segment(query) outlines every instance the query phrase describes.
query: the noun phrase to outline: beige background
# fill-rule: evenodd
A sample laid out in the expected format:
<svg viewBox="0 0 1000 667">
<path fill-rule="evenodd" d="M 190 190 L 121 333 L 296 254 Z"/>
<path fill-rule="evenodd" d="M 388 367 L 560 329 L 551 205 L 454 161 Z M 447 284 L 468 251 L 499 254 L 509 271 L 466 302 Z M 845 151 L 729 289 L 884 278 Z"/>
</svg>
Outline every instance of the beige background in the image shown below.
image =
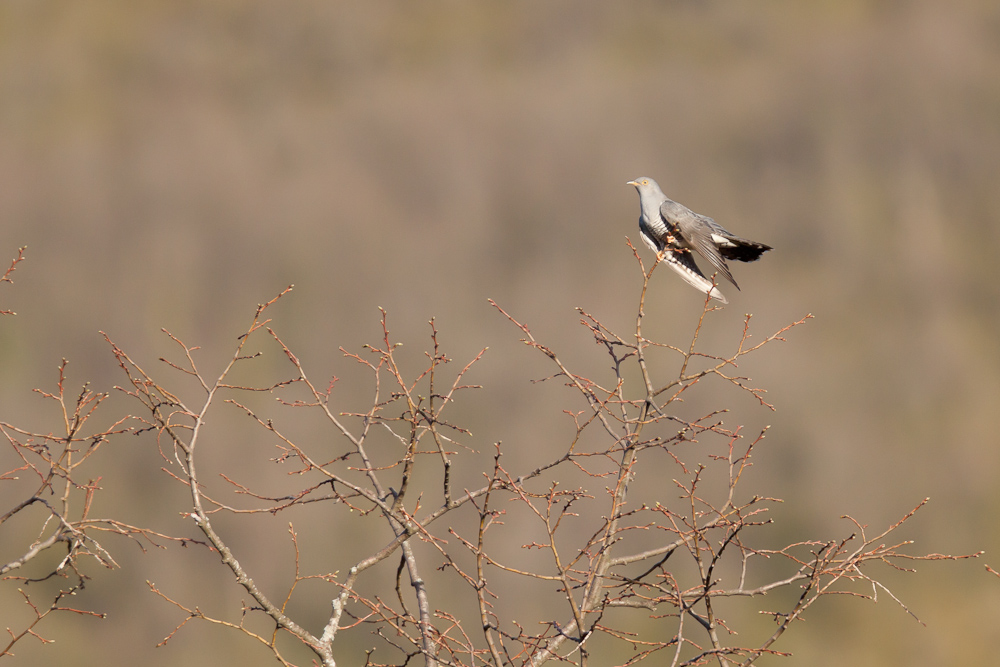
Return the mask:
<svg viewBox="0 0 1000 667">
<path fill-rule="evenodd" d="M 0 257 L 27 243 L 29 258 L 0 296 L 19 316 L 0 320 L 0 419 L 47 431 L 59 424 L 31 387 L 52 387 L 60 358 L 69 358 L 71 383 L 107 390 L 122 380 L 99 329 L 151 368 L 172 349 L 158 330 L 163 326 L 201 350 L 207 370 L 219 370 L 257 305 L 293 282 L 297 289 L 274 309 L 275 324 L 316 377 L 355 377 L 337 349 L 379 339 L 378 305 L 419 363 L 429 317 L 436 316 L 445 346 L 463 364 L 484 346 L 491 348 L 471 380 L 487 386 L 461 412 L 482 450 L 499 439 L 514 451 L 537 450 L 563 426 L 560 403 L 526 381 L 547 373 L 485 300 L 493 297 L 582 370 L 607 368 L 572 308 L 580 305 L 626 335 L 634 313 L 640 276 L 623 239 L 637 240 L 638 197 L 626 181 L 641 175 L 655 177 L 670 196 L 743 235 L 775 246 L 761 262 L 733 270 L 743 288 L 704 334 L 707 350 L 729 352 L 749 311 L 761 336 L 811 312 L 817 317 L 743 367 L 778 408 L 773 415 L 724 394 L 747 428 L 772 425 L 753 483 L 784 500 L 776 540 L 848 533 L 842 513 L 881 529 L 929 495 L 931 502 L 904 531 L 917 553 L 988 551 L 980 561 L 918 564 L 916 575 L 886 574 L 895 592 L 928 626 L 922 628 L 886 597 L 876 605 L 842 598 L 823 602 L 778 645 L 796 665 L 986 664 L 997 654 L 1000 580 L 982 570 L 997 548 L 1000 283 L 994 258 L 1000 235 L 1000 8 L 992 1 L 676 2 L 599 3 L 45 2 L 10 0 L 0 4 Z M 183 616 L 145 590 L 147 578 L 185 602 L 237 619 L 241 596 L 210 557 L 178 549 L 146 555 L 125 542 L 113 545 L 124 569 L 98 575 L 79 604 L 111 614 L 105 621 L 67 617 L 40 630 L 56 644 L 21 643 L 14 664 L 267 664 L 266 654 L 232 632 L 192 625 L 165 648 L 152 648 Z M 128 439 L 105 447 L 101 509 L 173 534 L 195 533 L 179 516 L 184 494 L 162 474 L 153 442 Z M 702 299 L 664 270 L 655 277 L 647 325 L 660 340 L 686 343 Z M 250 439 L 266 453 L 266 437 L 220 419 L 214 442 L 220 467 L 248 475 L 268 473 L 232 455 Z M 259 569 L 288 561 L 288 542 L 275 541 L 272 552 L 233 535 Z M 107 415 L 133 409 L 116 396 Z M 20 604 L 8 587 L 2 608 Z M 312 568 L 333 569 L 319 553 Z"/>
</svg>

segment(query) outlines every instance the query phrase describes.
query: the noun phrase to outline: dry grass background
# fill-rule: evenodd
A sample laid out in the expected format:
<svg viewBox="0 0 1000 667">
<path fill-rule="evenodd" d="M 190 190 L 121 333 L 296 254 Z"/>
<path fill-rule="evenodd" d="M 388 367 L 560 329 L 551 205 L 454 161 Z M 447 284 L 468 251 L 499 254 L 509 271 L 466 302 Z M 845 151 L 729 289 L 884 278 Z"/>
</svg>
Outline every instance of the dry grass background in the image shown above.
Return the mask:
<svg viewBox="0 0 1000 667">
<path fill-rule="evenodd" d="M 50 420 L 29 388 L 54 384 L 59 358 L 69 358 L 71 378 L 105 390 L 121 380 L 99 329 L 148 365 L 169 350 L 160 326 L 201 347 L 206 366 L 221 365 L 257 305 L 293 282 L 297 290 L 276 308 L 277 326 L 315 375 L 351 375 L 337 348 L 356 349 L 379 335 L 377 305 L 388 309 L 395 337 L 422 351 L 429 317 L 436 316 L 447 349 L 461 361 L 490 346 L 474 380 L 488 388 L 465 414 L 482 447 L 496 440 L 529 449 L 560 433 L 559 410 L 544 389 L 525 391 L 535 363 L 485 300 L 493 297 L 572 363 L 601 364 L 572 307 L 581 306 L 624 332 L 634 316 L 639 277 L 623 237 L 637 238 L 638 200 L 627 179 L 652 175 L 672 197 L 739 233 L 776 246 L 759 264 L 736 267 L 743 289 L 705 334 L 707 347 L 733 345 L 745 311 L 764 335 L 811 311 L 817 318 L 746 365 L 779 411 L 766 415 L 737 403 L 735 420 L 773 426 L 755 473 L 768 492 L 785 499 L 782 530 L 825 533 L 844 512 L 876 527 L 897 517 L 928 495 L 933 500 L 907 530 L 921 552 L 996 552 L 997 539 L 1000 288 L 994 257 L 1000 226 L 1000 7 L 985 0 L 933 1 L 537 3 L 10 2 L 0 4 L 0 256 L 28 244 L 28 260 L 0 296 L 19 316 L 0 320 L 0 418 L 34 426 Z M 895 590 L 928 625 L 921 628 L 890 601 L 874 606 L 848 600 L 823 604 L 779 646 L 804 665 L 986 664 L 997 653 L 1000 582 L 968 562 L 922 565 L 917 574 L 899 578 Z M 145 578 L 216 607 L 237 602 L 216 566 L 186 564 L 175 552 L 142 556 L 126 544 L 120 572 L 94 582 L 85 606 L 110 612 L 106 622 L 70 618 L 51 646 L 21 644 L 15 664 L 221 664 L 266 658 L 234 634 L 196 627 L 162 650 L 151 648 L 177 621 L 176 612 L 145 592 Z M 161 473 L 151 444 L 134 441 L 107 448 L 104 503 L 127 502 L 135 520 L 184 531 L 172 502 L 183 496 Z M 686 342 L 702 303 L 694 291 L 661 271 L 647 321 L 651 337 Z M 240 465 L 232 454 L 249 434 L 218 432 L 220 464 Z M 257 554 L 262 566 L 288 556 Z"/>
</svg>

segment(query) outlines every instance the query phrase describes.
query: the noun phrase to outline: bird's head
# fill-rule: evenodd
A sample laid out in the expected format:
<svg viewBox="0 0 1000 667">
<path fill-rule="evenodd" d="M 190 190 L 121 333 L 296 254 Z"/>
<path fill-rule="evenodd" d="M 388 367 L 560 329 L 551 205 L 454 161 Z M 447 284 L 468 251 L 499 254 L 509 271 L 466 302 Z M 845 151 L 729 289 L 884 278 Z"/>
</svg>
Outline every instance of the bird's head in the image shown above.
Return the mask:
<svg viewBox="0 0 1000 667">
<path fill-rule="evenodd" d="M 666 198 L 659 186 L 653 179 L 646 177 L 640 177 L 626 183 L 635 187 L 639 194 L 641 200 L 647 200 L 652 201 L 658 199 L 661 201 Z M 658 205 L 660 202 L 654 202 Z"/>
<path fill-rule="evenodd" d="M 640 177 L 627 182 L 628 185 L 632 185 L 641 193 L 645 191 L 647 192 L 658 191 L 660 190 L 659 186 L 653 179 L 646 177 Z"/>
</svg>

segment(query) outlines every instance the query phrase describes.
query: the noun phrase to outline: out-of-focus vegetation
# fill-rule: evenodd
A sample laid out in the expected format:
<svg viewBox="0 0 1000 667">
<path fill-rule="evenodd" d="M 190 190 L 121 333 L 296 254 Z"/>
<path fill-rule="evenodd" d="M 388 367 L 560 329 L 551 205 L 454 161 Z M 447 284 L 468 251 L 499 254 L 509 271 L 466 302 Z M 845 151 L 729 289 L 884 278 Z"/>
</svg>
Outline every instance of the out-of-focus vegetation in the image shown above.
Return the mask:
<svg viewBox="0 0 1000 667">
<path fill-rule="evenodd" d="M 477 437 L 535 449 L 562 426 L 542 390 L 524 391 L 535 371 L 486 300 L 491 296 L 572 361 L 595 353 L 572 308 L 580 305 L 617 329 L 633 317 L 640 279 L 623 236 L 637 237 L 638 198 L 625 181 L 643 174 L 656 178 L 670 196 L 732 229 L 777 248 L 757 264 L 735 267 L 742 288 L 703 338 L 706 348 L 732 346 L 745 311 L 767 332 L 811 312 L 817 317 L 790 344 L 766 351 L 740 368 L 768 391 L 777 414 L 733 415 L 750 428 L 773 424 L 755 471 L 784 500 L 784 520 L 807 534 L 841 513 L 881 526 L 928 496 L 933 500 L 907 529 L 924 552 L 996 551 L 1000 296 L 993 255 L 1000 229 L 1000 6 L 988 1 L 753 3 L 342 3 L 12 2 L 0 4 L 0 258 L 27 244 L 29 257 L 0 296 L 18 316 L 0 319 L 0 418 L 42 430 L 50 416 L 30 387 L 51 386 L 64 356 L 70 380 L 107 390 L 122 379 L 99 329 L 139 358 L 154 359 L 170 349 L 160 326 L 203 348 L 201 359 L 219 366 L 256 305 L 294 282 L 297 291 L 276 308 L 289 343 L 310 365 L 352 379 L 338 346 L 354 349 L 378 336 L 378 305 L 391 312 L 399 339 L 417 341 L 432 314 L 456 359 L 490 346 L 473 379 L 491 392 L 463 407 Z M 893 589 L 928 626 L 922 628 L 893 605 L 820 607 L 781 648 L 795 652 L 791 665 L 979 664 L 996 655 L 1000 585 L 975 561 L 946 566 L 927 564 Z M 76 619 L 52 633 L 54 646 L 19 644 L 17 662 L 223 664 L 257 654 L 237 636 L 197 627 L 159 651 L 151 649 L 179 619 L 146 591 L 143 580 L 211 596 L 212 568 L 130 548 L 116 556 L 123 569 L 93 582 L 77 602 L 110 614 L 107 620 Z M 179 532 L 185 520 L 164 510 L 180 492 L 163 476 L 156 446 L 139 438 L 104 447 L 103 508 L 130 498 L 128 520 Z M 699 295 L 665 272 L 658 275 L 646 322 L 651 338 L 686 341 L 702 304 Z M 234 458 L 246 443 L 235 433 L 226 446 Z"/>
</svg>

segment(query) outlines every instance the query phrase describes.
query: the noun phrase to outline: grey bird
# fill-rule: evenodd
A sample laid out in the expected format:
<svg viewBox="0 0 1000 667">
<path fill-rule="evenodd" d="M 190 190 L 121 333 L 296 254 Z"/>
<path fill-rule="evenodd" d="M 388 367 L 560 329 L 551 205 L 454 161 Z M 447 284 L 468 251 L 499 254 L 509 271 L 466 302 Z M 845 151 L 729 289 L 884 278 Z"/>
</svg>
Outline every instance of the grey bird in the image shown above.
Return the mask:
<svg viewBox="0 0 1000 667">
<path fill-rule="evenodd" d="M 728 303 L 726 298 L 702 272 L 693 259 L 693 250 L 705 258 L 730 282 L 739 290 L 725 259 L 749 262 L 759 259 L 771 246 L 735 236 L 709 217 L 696 213 L 667 197 L 655 181 L 647 177 L 641 177 L 627 183 L 634 186 L 639 194 L 641 211 L 639 221 L 640 234 L 644 242 L 688 283 L 700 291 L 724 303 Z"/>
</svg>

